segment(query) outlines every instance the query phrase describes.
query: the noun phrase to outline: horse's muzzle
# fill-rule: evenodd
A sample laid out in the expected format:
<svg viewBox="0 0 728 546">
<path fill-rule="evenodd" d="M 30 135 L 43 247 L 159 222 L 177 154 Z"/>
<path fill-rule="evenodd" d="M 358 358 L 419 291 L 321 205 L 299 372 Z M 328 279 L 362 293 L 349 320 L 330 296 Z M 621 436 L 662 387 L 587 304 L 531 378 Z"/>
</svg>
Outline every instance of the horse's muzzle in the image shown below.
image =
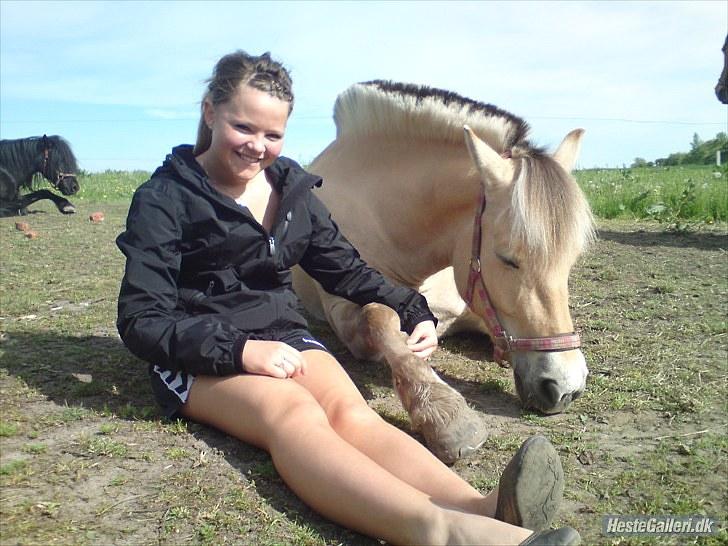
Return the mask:
<svg viewBox="0 0 728 546">
<path fill-rule="evenodd" d="M 64 195 L 72 195 L 78 192 L 80 188 L 77 180 L 75 176 L 63 176 L 59 181 L 57 187 Z"/>
<path fill-rule="evenodd" d="M 537 410 L 545 414 L 553 414 L 563 412 L 577 399 L 584 393 L 588 371 L 580 351 L 572 351 L 572 358 L 565 359 L 565 353 L 540 353 L 536 359 L 529 359 L 523 354 L 513 363 L 514 379 L 517 392 L 524 406 Z"/>
</svg>

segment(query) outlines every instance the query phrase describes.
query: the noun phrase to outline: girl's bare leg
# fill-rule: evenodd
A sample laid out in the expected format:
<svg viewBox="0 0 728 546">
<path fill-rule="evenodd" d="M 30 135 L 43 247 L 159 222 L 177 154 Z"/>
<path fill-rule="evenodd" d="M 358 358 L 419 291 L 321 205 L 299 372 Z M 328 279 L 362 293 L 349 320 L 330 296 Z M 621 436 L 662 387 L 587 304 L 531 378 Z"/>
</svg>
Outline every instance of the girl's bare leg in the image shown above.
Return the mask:
<svg viewBox="0 0 728 546">
<path fill-rule="evenodd" d="M 241 375 L 222 378 L 199 376 L 192 386 L 189 399 L 181 412 L 187 417 L 213 426 L 244 441 L 254 444 L 270 452 L 277 470 L 288 485 L 301 499 L 318 512 L 344 526 L 395 544 L 517 544 L 530 535 L 530 531 L 487 518 L 443 508 L 432 502 L 428 495 L 396 477 L 339 436 L 331 426 L 326 414 L 317 400 L 296 381 L 251 375 Z"/>
<path fill-rule="evenodd" d="M 471 513 L 494 517 L 497 499 L 497 489 L 484 496 L 433 455 L 426 447 L 406 433 L 386 422 L 369 407 L 352 381 L 337 361 L 329 354 L 323 351 L 311 350 L 302 353 L 308 364 L 308 373 L 294 379 L 301 384 L 316 398 L 325 411 L 334 430 L 349 443 L 394 475 L 415 488 L 427 494 L 438 504 Z"/>
</svg>

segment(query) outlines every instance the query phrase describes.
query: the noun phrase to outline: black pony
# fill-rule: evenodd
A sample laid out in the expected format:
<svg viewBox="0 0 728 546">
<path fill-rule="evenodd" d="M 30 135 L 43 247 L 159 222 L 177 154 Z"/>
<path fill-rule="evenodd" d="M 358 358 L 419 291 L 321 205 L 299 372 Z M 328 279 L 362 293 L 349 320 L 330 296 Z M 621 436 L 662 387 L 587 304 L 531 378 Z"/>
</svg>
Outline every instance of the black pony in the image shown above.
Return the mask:
<svg viewBox="0 0 728 546">
<path fill-rule="evenodd" d="M 79 189 L 77 178 L 77 162 L 68 143 L 60 136 L 43 136 L 9 140 L 0 140 L 0 217 L 23 215 L 28 213 L 27 206 L 39 200 L 46 199 L 52 200 L 61 213 L 70 214 L 75 212 L 75 207 L 66 199 L 46 189 L 36 191 L 20 196 L 21 187 L 32 189 L 34 174 L 40 174 L 56 189 L 64 195 L 74 195 Z"/>
</svg>

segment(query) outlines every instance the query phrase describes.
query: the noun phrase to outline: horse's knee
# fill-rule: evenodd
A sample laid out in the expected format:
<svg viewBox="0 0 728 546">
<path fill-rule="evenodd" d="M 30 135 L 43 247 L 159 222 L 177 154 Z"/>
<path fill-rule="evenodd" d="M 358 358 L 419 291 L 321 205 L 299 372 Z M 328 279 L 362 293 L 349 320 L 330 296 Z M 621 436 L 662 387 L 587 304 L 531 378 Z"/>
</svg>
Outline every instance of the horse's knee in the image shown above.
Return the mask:
<svg viewBox="0 0 728 546">
<path fill-rule="evenodd" d="M 361 312 L 362 319 L 365 323 L 370 334 L 373 338 L 380 339 L 399 332 L 400 330 L 400 321 L 398 316 L 394 310 L 389 307 L 382 304 L 375 303 L 371 303 L 362 307 Z"/>
<path fill-rule="evenodd" d="M 366 355 L 372 360 L 380 360 L 388 358 L 390 350 L 400 345 L 404 348 L 402 333 L 400 329 L 400 320 L 395 311 L 387 306 L 376 303 L 366 305 L 359 310 L 356 325 L 356 334 L 359 340 L 360 352 Z"/>
</svg>

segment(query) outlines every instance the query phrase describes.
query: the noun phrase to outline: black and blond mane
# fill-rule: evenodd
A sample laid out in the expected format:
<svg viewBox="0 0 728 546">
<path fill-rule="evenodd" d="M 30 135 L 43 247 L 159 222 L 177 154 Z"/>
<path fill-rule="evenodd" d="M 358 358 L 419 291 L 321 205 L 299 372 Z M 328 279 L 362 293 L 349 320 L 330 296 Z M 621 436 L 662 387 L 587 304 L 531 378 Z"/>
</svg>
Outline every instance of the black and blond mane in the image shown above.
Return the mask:
<svg viewBox="0 0 728 546">
<path fill-rule="evenodd" d="M 377 80 L 354 85 L 338 96 L 334 109 L 334 118 L 338 135 L 355 133 L 364 135 L 383 134 L 400 134 L 410 137 L 460 143 L 464 141 L 463 125 L 467 124 L 484 140 L 501 152 L 517 146 L 527 146 L 528 124 L 522 119 L 491 104 L 482 103 L 442 89 L 388 81 Z"/>
<path fill-rule="evenodd" d="M 338 96 L 334 109 L 337 137 L 355 135 L 379 137 L 383 135 L 443 142 L 464 143 L 463 125 L 469 125 L 479 137 L 500 153 L 508 152 L 516 163 L 517 173 L 512 192 L 512 206 L 503 214 L 508 214 L 512 241 L 525 247 L 531 258 L 545 265 L 582 251 L 594 237 L 593 222 L 589 207 L 581 191 L 571 176 L 542 148 L 534 146 L 528 139 L 529 125 L 522 119 L 491 104 L 482 103 L 442 89 L 388 81 L 376 80 L 353 85 Z"/>
</svg>

